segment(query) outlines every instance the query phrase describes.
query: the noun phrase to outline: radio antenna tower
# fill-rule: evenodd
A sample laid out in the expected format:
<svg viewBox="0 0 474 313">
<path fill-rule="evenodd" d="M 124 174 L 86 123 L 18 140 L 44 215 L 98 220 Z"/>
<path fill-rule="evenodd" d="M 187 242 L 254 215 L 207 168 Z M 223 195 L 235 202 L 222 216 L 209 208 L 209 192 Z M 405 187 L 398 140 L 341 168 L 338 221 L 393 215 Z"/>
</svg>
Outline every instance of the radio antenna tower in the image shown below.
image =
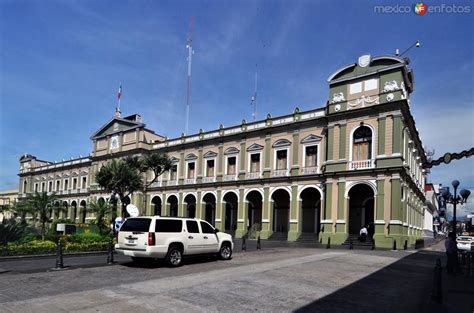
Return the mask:
<svg viewBox="0 0 474 313">
<path fill-rule="evenodd" d="M 191 98 L 191 87 L 192 71 L 191 73 L 192 67 L 192 56 L 194 53 L 194 51 L 192 47 L 192 34 L 194 23 L 194 17 L 190 17 L 189 20 L 189 28 L 186 47 L 188 50 L 187 62 L 188 64 L 187 75 L 187 79 L 186 102 L 186 118 L 185 131 L 186 135 L 188 134 L 189 122 L 189 113 Z"/>
<path fill-rule="evenodd" d="M 253 107 L 253 114 L 252 112 L 253 121 L 257 120 L 256 119 L 257 111 L 257 94 L 258 80 L 257 65 L 256 63 L 255 76 L 255 84 L 254 93 L 252 97 L 251 98 L 251 104 Z"/>
</svg>

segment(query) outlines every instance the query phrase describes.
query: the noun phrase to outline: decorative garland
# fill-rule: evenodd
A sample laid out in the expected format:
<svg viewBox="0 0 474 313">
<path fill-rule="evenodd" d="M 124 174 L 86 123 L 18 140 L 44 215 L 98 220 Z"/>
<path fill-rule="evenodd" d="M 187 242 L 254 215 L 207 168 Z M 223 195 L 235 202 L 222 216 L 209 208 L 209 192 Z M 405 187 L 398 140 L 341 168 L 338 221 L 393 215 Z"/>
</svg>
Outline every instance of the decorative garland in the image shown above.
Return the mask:
<svg viewBox="0 0 474 313">
<path fill-rule="evenodd" d="M 431 160 L 433 161 L 426 162 L 423 164 L 423 168 L 431 168 L 431 167 L 440 165 L 442 163 L 448 164 L 453 160 L 457 160 L 461 159 L 465 157 L 470 157 L 474 155 L 474 147 L 468 150 L 465 150 L 459 153 L 446 153 L 441 157 L 436 160 Z"/>
</svg>

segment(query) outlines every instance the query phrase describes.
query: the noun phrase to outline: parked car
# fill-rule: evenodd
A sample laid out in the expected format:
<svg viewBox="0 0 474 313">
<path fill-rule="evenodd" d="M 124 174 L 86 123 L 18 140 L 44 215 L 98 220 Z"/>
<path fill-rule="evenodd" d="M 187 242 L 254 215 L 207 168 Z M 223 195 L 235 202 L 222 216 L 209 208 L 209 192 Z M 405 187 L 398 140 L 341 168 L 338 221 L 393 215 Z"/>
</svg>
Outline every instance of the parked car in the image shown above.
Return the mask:
<svg viewBox="0 0 474 313">
<path fill-rule="evenodd" d="M 474 251 L 474 237 L 470 236 L 458 236 L 456 240 L 457 242 L 457 247 L 459 250 L 468 251 Z"/>
<path fill-rule="evenodd" d="M 127 218 L 119 230 L 117 243 L 115 246 L 116 251 L 132 258 L 133 261 L 139 261 L 147 258 L 154 259 L 165 259 L 168 264 L 175 267 L 181 265 L 184 256 L 211 254 L 218 255 L 220 259 L 225 260 L 231 259 L 234 246 L 231 235 L 221 232 L 203 220 L 191 218 L 165 217 L 155 216 L 146 216 L 142 217 Z"/>
</svg>

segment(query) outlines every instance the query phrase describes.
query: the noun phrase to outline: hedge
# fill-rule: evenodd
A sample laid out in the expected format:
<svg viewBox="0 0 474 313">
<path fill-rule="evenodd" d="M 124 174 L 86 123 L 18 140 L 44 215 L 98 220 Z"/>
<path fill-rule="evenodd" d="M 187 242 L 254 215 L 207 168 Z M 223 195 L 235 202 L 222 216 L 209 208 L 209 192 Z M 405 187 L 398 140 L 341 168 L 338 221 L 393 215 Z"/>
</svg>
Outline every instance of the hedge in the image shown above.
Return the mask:
<svg viewBox="0 0 474 313">
<path fill-rule="evenodd" d="M 35 240 L 25 244 L 18 244 L 10 243 L 6 246 L 0 246 L 0 256 L 13 256 L 32 255 L 36 255 L 55 254 L 57 248 L 55 243 L 51 241 Z M 63 253 L 91 252 L 92 251 L 107 251 L 108 246 L 107 242 L 79 243 L 69 242 L 65 242 L 63 248 Z"/>
</svg>

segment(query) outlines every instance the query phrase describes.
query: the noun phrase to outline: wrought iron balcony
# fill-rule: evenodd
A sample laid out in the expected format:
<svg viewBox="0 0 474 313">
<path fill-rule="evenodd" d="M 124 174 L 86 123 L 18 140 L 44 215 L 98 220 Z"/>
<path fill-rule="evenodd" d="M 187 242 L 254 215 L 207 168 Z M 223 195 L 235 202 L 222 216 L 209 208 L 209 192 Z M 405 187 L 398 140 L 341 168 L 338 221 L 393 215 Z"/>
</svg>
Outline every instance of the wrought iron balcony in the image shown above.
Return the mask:
<svg viewBox="0 0 474 313">
<path fill-rule="evenodd" d="M 288 170 L 286 169 L 278 169 L 273 171 L 273 175 L 271 176 L 275 177 L 279 177 L 288 176 Z"/>
<path fill-rule="evenodd" d="M 173 186 L 177 185 L 177 180 L 175 179 L 173 180 L 168 180 L 167 182 L 167 186 Z"/>
<path fill-rule="evenodd" d="M 352 170 L 366 169 L 375 167 L 375 164 L 374 159 L 370 159 L 366 160 L 358 160 L 350 161 L 349 164 L 349 169 Z"/>
<path fill-rule="evenodd" d="M 249 179 L 257 179 L 261 177 L 261 172 L 250 172 L 246 174 L 246 178 Z"/>
<path fill-rule="evenodd" d="M 187 184 L 195 184 L 196 179 L 194 178 L 186 178 L 184 183 Z"/>
<path fill-rule="evenodd" d="M 303 175 L 310 174 L 317 174 L 318 172 L 318 167 L 314 166 L 310 166 L 312 167 L 306 167 L 302 168 L 302 173 Z"/>
<path fill-rule="evenodd" d="M 203 177 L 202 182 L 205 183 L 211 183 L 215 182 L 216 178 L 214 176 L 211 176 L 207 177 Z"/>
<path fill-rule="evenodd" d="M 224 175 L 223 178 L 224 181 L 232 181 L 236 180 L 236 175 L 234 174 L 226 174 L 228 175 Z"/>
</svg>

